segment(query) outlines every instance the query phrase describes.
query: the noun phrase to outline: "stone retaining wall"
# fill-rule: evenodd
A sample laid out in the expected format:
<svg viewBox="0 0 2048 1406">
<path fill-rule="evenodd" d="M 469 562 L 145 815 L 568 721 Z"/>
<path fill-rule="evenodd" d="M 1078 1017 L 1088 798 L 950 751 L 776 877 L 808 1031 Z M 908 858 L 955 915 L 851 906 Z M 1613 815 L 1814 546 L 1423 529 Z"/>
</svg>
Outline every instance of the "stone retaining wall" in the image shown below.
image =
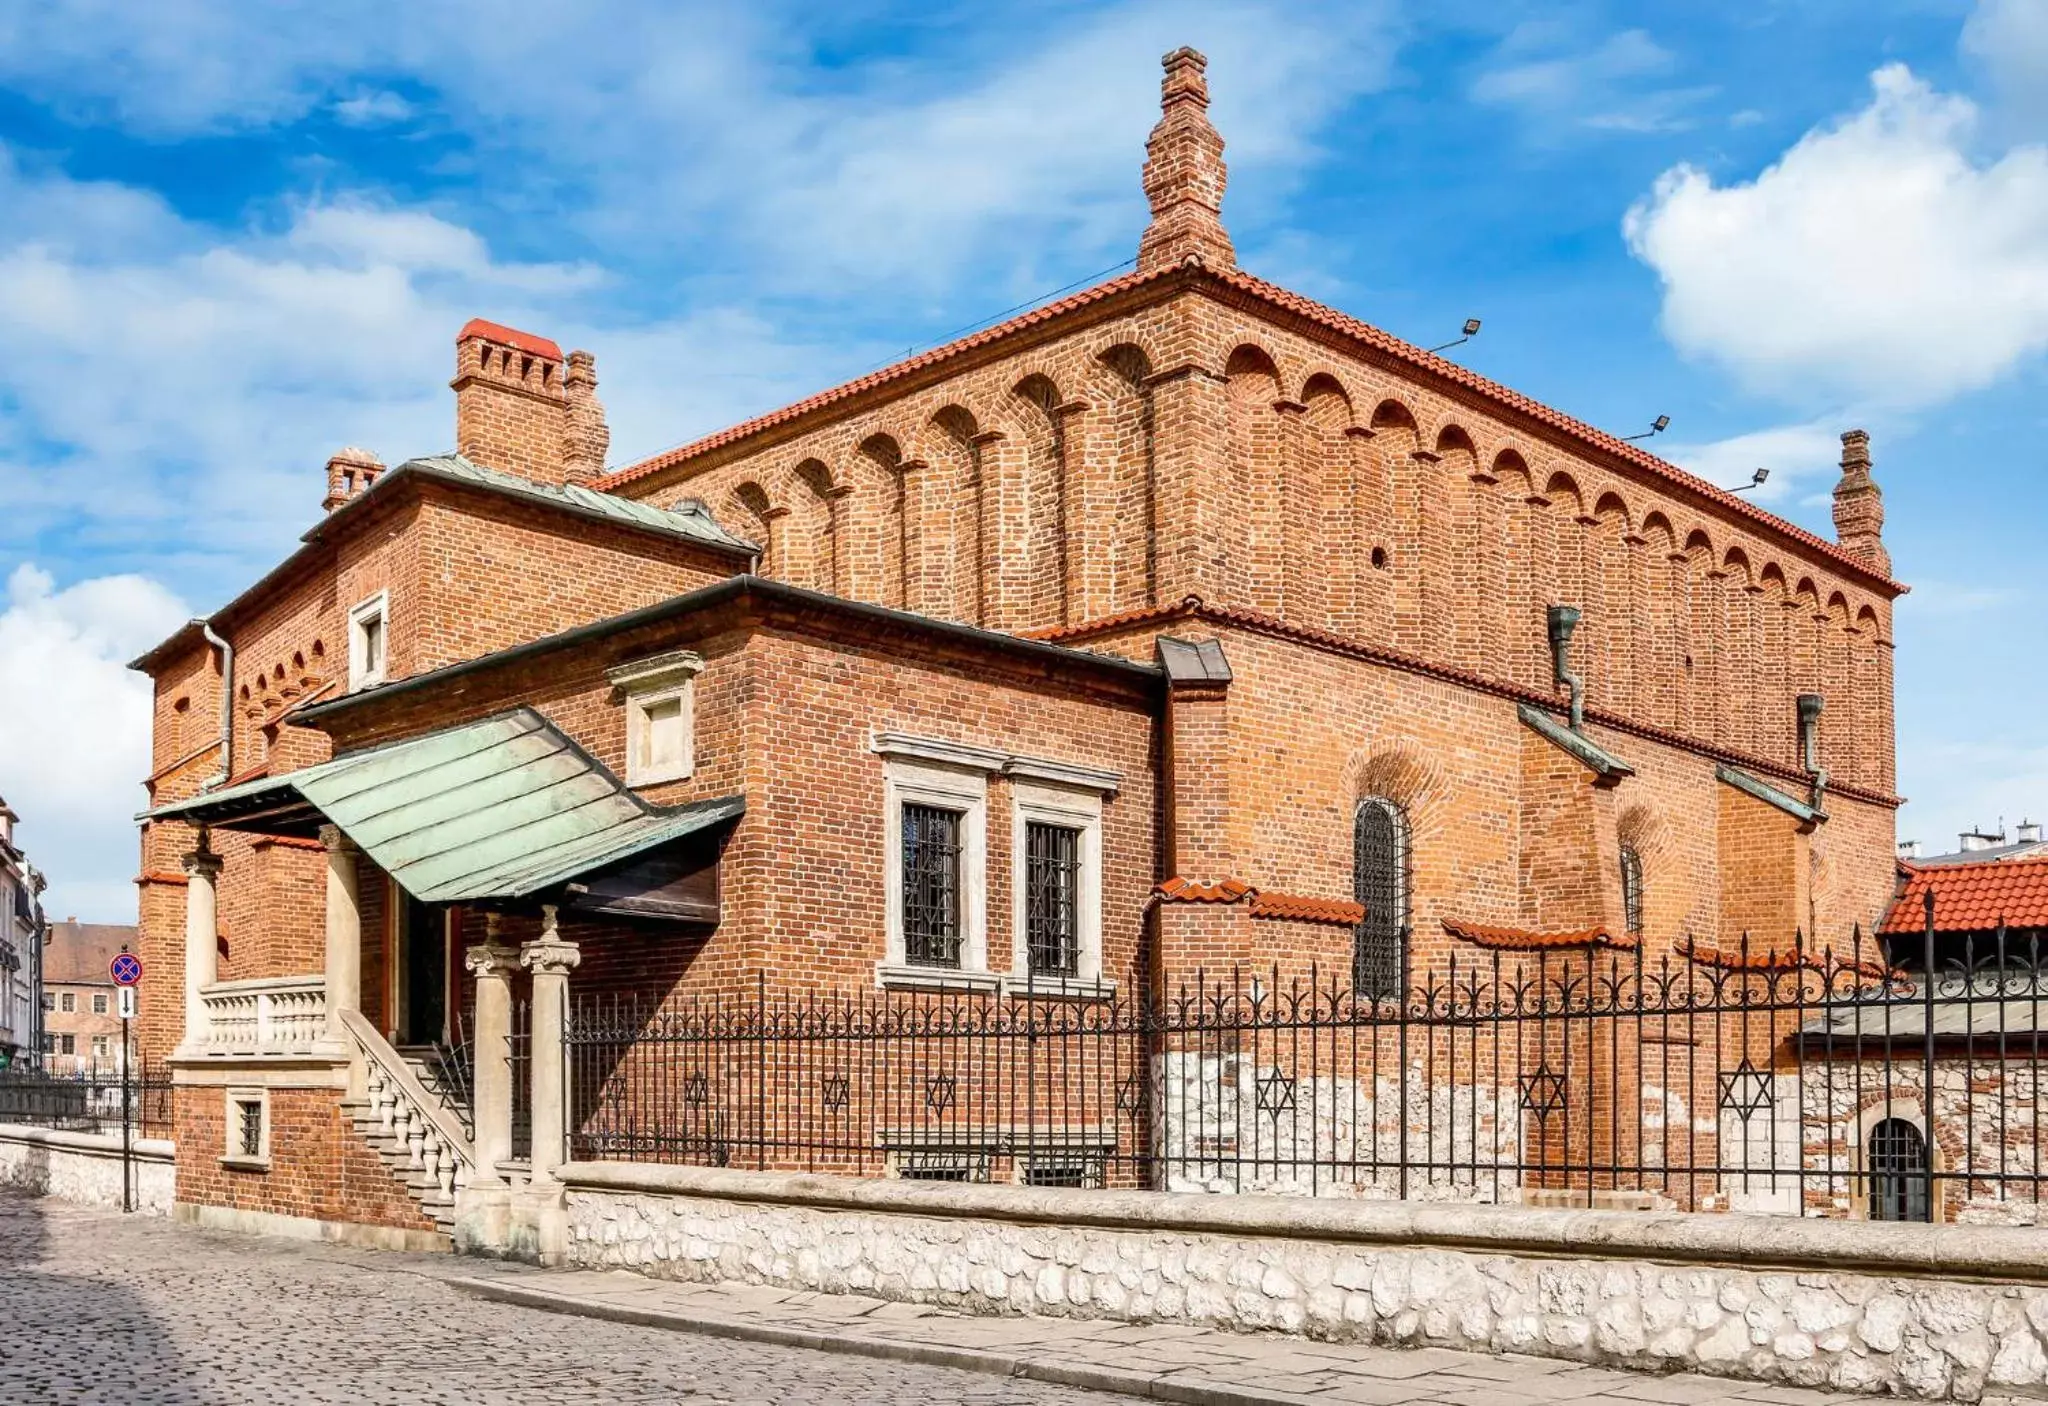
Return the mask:
<svg viewBox="0 0 2048 1406">
<path fill-rule="evenodd" d="M 0 1186 L 81 1203 L 118 1209 L 122 1204 L 123 1167 L 121 1136 L 60 1131 L 22 1125 L 0 1124 Z M 174 1143 L 160 1139 L 136 1139 L 132 1145 L 135 1210 L 158 1215 L 169 1214 L 174 1192 Z"/>
<path fill-rule="evenodd" d="M 1345 1202 L 881 1182 L 687 1168 L 578 1163 L 564 1168 L 570 1264 L 693 1281 L 733 1280 L 944 1305 L 969 1311 L 1199 1324 L 1233 1330 L 1276 1330 L 1318 1339 L 1528 1353 L 1656 1371 L 1689 1370 L 1758 1380 L 1969 1401 L 1989 1393 L 2048 1397 L 2048 1233 L 2029 1228 L 1892 1225 L 1747 1216 Z"/>
</svg>

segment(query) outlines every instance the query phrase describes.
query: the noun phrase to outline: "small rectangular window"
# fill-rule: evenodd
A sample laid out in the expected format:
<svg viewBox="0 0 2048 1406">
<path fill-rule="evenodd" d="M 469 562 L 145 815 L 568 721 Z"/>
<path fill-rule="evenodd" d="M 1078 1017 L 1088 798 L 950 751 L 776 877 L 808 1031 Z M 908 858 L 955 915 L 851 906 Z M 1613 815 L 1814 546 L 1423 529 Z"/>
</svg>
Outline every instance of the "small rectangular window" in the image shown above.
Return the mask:
<svg viewBox="0 0 2048 1406">
<path fill-rule="evenodd" d="M 902 807 L 902 901 L 905 960 L 912 965 L 958 969 L 961 964 L 960 883 L 960 812 L 907 802 Z"/>
<path fill-rule="evenodd" d="M 263 1105 L 259 1099 L 241 1099 L 236 1101 L 236 1151 L 238 1156 L 249 1159 L 260 1159 L 263 1155 Z"/>
<path fill-rule="evenodd" d="M 76 996 L 74 992 L 66 991 L 60 994 L 59 1000 L 61 1013 L 74 1013 L 76 1009 Z"/>
<path fill-rule="evenodd" d="M 110 1042 L 107 1036 L 96 1036 L 92 1038 L 91 1047 L 92 1055 L 97 1059 L 104 1059 L 110 1052 Z"/>
<path fill-rule="evenodd" d="M 351 689 L 359 689 L 382 683 L 387 676 L 389 622 L 388 595 L 383 591 L 355 606 L 349 613 L 349 676 Z"/>
<path fill-rule="evenodd" d="M 76 1053 L 76 1036 L 67 1032 L 59 1036 L 60 1048 L 59 1053 L 71 1055 Z"/>
<path fill-rule="evenodd" d="M 988 1181 L 988 1160 L 985 1154 L 962 1152 L 906 1152 L 897 1154 L 896 1164 L 899 1179 L 920 1181 L 984 1183 Z"/>
<path fill-rule="evenodd" d="M 108 997 L 102 993 L 96 993 L 91 996 L 92 1008 L 92 1013 L 96 1015 L 105 1015 L 108 1011 Z"/>
<path fill-rule="evenodd" d="M 1080 831 L 1074 828 L 1033 821 L 1026 826 L 1026 885 L 1025 906 L 1029 969 L 1032 975 L 1071 977 L 1078 975 L 1079 926 Z"/>
<path fill-rule="evenodd" d="M 1024 1185 L 1047 1188 L 1094 1189 L 1102 1185 L 1100 1158 L 1061 1154 L 1033 1156 L 1023 1161 L 1020 1179 Z"/>
</svg>

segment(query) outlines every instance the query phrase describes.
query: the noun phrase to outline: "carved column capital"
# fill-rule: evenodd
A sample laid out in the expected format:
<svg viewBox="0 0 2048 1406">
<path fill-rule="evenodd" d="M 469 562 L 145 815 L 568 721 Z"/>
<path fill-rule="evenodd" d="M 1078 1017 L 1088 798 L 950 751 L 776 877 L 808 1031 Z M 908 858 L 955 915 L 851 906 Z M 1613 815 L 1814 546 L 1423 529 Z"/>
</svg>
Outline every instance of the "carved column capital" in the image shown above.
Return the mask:
<svg viewBox="0 0 2048 1406">
<path fill-rule="evenodd" d="M 223 868 L 222 856 L 206 848 L 202 840 L 201 847 L 184 855 L 181 861 L 183 869 L 188 876 L 204 878 L 209 881 L 217 879 Z"/>
<path fill-rule="evenodd" d="M 358 848 L 337 825 L 324 824 L 319 827 L 318 837 L 322 845 L 331 853 L 342 853 L 353 852 Z"/>
<path fill-rule="evenodd" d="M 558 908 L 554 905 L 544 905 L 542 929 L 537 938 L 524 944 L 520 951 L 520 964 L 535 975 L 556 975 L 565 976 L 580 963 L 580 948 L 560 938 L 558 928 Z"/>
<path fill-rule="evenodd" d="M 522 950 L 508 945 L 487 942 L 466 948 L 464 954 L 464 967 L 479 980 L 490 979 L 507 980 L 524 965 Z"/>
</svg>

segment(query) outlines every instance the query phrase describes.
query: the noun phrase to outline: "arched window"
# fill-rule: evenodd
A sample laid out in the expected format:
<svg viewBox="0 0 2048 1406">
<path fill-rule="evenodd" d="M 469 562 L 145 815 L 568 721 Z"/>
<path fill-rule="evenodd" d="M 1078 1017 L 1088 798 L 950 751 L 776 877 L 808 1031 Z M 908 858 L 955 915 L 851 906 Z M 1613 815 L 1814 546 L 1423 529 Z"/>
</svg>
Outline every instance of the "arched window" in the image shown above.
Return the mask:
<svg viewBox="0 0 2048 1406">
<path fill-rule="evenodd" d="M 1928 1222 L 1930 1217 L 1928 1146 L 1921 1130 L 1911 1122 L 1895 1117 L 1878 1122 L 1870 1131 L 1867 1144 L 1867 1169 L 1870 1177 L 1869 1202 L 1872 1220 Z"/>
<path fill-rule="evenodd" d="M 1354 898 L 1365 910 L 1355 935 L 1354 984 L 1360 995 L 1399 999 L 1405 986 L 1409 932 L 1409 838 L 1406 814 L 1394 803 L 1382 798 L 1367 798 L 1358 804 L 1354 828 Z"/>
<path fill-rule="evenodd" d="M 1623 844 L 1620 849 L 1620 865 L 1623 903 L 1626 931 L 1631 934 L 1639 934 L 1644 930 L 1643 871 L 1640 855 L 1633 845 Z"/>
</svg>

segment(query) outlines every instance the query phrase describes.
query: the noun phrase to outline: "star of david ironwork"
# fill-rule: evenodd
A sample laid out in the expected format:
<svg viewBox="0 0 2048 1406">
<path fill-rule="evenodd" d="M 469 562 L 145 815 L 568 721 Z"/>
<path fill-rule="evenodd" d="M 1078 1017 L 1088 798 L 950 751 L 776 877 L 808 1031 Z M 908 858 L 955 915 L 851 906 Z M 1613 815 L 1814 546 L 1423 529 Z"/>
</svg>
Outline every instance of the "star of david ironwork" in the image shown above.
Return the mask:
<svg viewBox="0 0 2048 1406">
<path fill-rule="evenodd" d="M 927 1107 L 934 1113 L 944 1114 L 953 1103 L 955 1092 L 956 1082 L 953 1076 L 944 1073 L 931 1076 L 927 1081 L 926 1100 Z"/>
<path fill-rule="evenodd" d="M 1257 1080 L 1256 1093 L 1257 1108 L 1276 1117 L 1295 1109 L 1296 1080 L 1275 1069 Z"/>
<path fill-rule="evenodd" d="M 1723 1073 L 1720 1077 L 1719 1106 L 1747 1118 L 1770 1109 L 1774 1103 L 1774 1093 L 1770 1076 L 1757 1070 L 1746 1057 L 1735 1070 Z"/>
<path fill-rule="evenodd" d="M 839 1111 L 846 1108 L 850 1099 L 850 1081 L 846 1075 L 826 1075 L 822 1081 L 821 1094 L 824 1107 L 829 1111 Z"/>
<path fill-rule="evenodd" d="M 691 1106 L 701 1106 L 706 1103 L 708 1096 L 708 1082 L 704 1074 L 700 1071 L 691 1073 L 685 1080 L 684 1089 L 684 1101 Z"/>
<path fill-rule="evenodd" d="M 1521 1079 L 1521 1100 L 1523 1109 L 1533 1113 L 1539 1118 L 1545 1118 L 1562 1109 L 1566 1101 L 1566 1091 L 1562 1079 L 1545 1065 L 1540 1065 L 1537 1071 Z"/>
<path fill-rule="evenodd" d="M 1116 1099 L 1116 1107 L 1119 1112 L 1126 1115 L 1134 1115 L 1142 1110 L 1144 1094 L 1143 1085 L 1138 1075 L 1134 1074 L 1126 1078 L 1119 1087 Z"/>
</svg>

